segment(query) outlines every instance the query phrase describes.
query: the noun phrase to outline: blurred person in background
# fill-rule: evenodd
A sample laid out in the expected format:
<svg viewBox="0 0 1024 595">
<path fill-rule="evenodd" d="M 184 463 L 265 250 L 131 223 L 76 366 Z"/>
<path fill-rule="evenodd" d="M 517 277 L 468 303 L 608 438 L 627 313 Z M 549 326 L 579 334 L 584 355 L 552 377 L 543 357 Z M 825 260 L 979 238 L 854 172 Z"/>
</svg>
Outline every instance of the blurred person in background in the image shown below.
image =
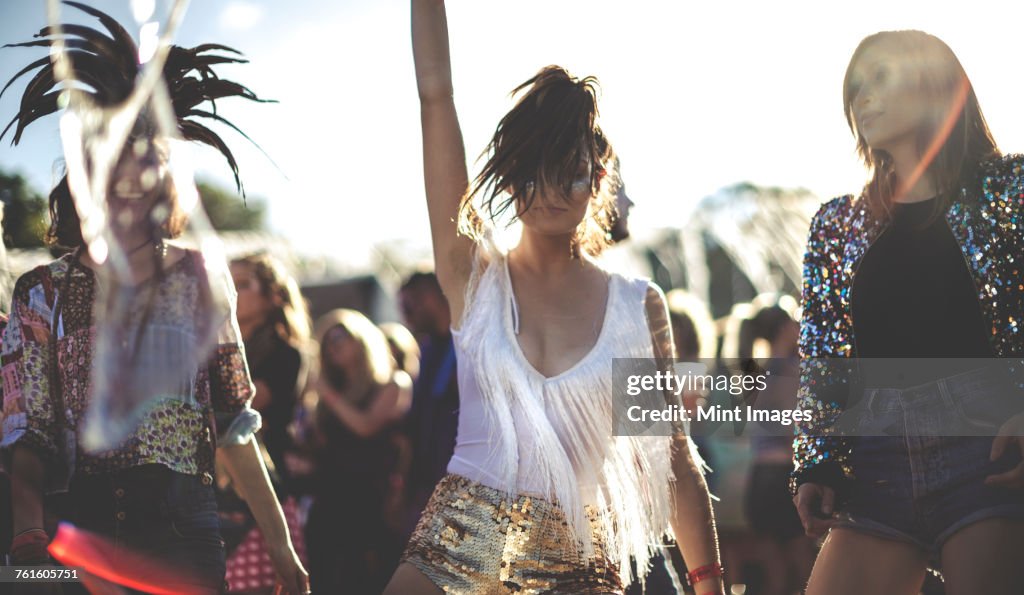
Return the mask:
<svg viewBox="0 0 1024 595">
<path fill-rule="evenodd" d="M 703 364 L 709 372 L 713 372 L 717 364 L 715 357 L 717 342 L 715 327 L 705 303 L 693 294 L 681 289 L 674 289 L 667 294 L 666 298 L 673 338 L 677 356 L 677 361 L 699 363 Z M 710 445 L 710 437 L 695 429 L 691 438 L 697 446 L 699 453 L 709 467 L 714 468 L 714 455 Z M 691 412 L 695 412 L 698 405 L 707 405 L 708 395 L 697 391 L 684 391 L 682 395 L 683 405 Z M 715 493 L 716 475 L 712 472 L 706 479 L 710 492 Z"/>
<path fill-rule="evenodd" d="M 676 347 L 678 360 L 691 362 L 706 361 L 710 362 L 715 359 L 717 348 L 717 338 L 714 324 L 706 304 L 693 294 L 681 289 L 673 289 L 666 294 L 667 303 Z"/>
<path fill-rule="evenodd" d="M 636 276 L 643 276 L 650 273 L 650 263 L 636 244 L 631 241 L 630 213 L 635 204 L 626 192 L 626 185 L 622 176 L 620 159 L 617 154 L 613 160 L 613 166 L 607 178 L 610 189 L 614 192 L 614 206 L 611 216 L 611 223 L 607 236 L 610 246 L 600 254 L 600 262 L 605 268 Z"/>
<path fill-rule="evenodd" d="M 316 335 L 319 341 L 319 376 L 315 386 L 319 397 L 315 415 L 315 465 L 313 485 L 313 502 L 307 522 L 306 535 L 313 591 L 321 593 L 379 593 L 398 563 L 401 547 L 400 537 L 388 522 L 385 506 L 395 489 L 400 453 L 393 438 L 400 430 L 400 423 L 410 407 L 412 398 L 411 378 L 405 372 L 397 369 L 385 336 L 366 316 L 354 310 L 340 309 L 326 313 L 316 322 Z"/>
<path fill-rule="evenodd" d="M 295 496 L 302 494 L 293 481 L 287 463 L 297 451 L 288 428 L 294 420 L 300 386 L 305 385 L 310 335 L 310 322 L 307 307 L 295 281 L 279 261 L 267 253 L 255 253 L 231 260 L 230 271 L 238 295 L 236 314 L 255 391 L 252 405 L 262 416 L 262 426 L 257 435 L 270 475 L 288 521 L 293 544 L 301 559 L 305 560 L 305 544 Z M 231 593 L 267 593 L 274 588 L 270 563 L 259 531 L 245 503 L 231 487 L 227 474 L 217 474 L 219 518 L 227 556 L 227 575 Z"/>
<path fill-rule="evenodd" d="M 800 591 L 808 578 L 815 556 L 815 542 L 806 536 L 788 492 L 788 481 L 792 466 L 793 426 L 770 421 L 757 422 L 748 420 L 745 430 L 750 439 L 753 456 L 744 502 L 747 518 L 753 531 L 762 538 L 758 552 L 763 571 L 760 593 L 767 595 L 789 595 Z M 758 358 L 757 374 L 766 374 L 766 388 L 749 401 L 751 408 L 763 411 L 796 410 L 799 372 L 797 346 L 799 327 L 796 300 L 789 296 L 759 296 L 754 301 L 754 316 L 741 322 L 739 356 L 741 360 Z"/>
<path fill-rule="evenodd" d="M 406 538 L 411 534 L 430 496 L 437 484 L 446 474 L 447 466 L 455 447 L 458 421 L 459 400 L 456 353 L 451 332 L 451 317 L 448 303 L 433 272 L 415 272 L 408 277 L 399 291 L 399 304 L 406 323 L 420 341 L 420 374 L 414 385 L 413 402 L 407 421 L 408 434 L 412 443 L 412 461 L 409 479 L 409 498 L 403 531 Z"/>
<path fill-rule="evenodd" d="M 410 511 L 410 493 L 409 482 L 413 461 L 413 446 L 409 435 L 408 422 L 400 431 L 394 433 L 392 439 L 399 454 L 392 480 L 392 489 L 384 506 L 385 510 L 384 515 L 389 525 L 400 537 L 400 541 L 404 543 L 408 536 L 408 527 Z M 415 383 L 418 378 L 421 354 L 418 342 L 409 329 L 397 322 L 386 322 L 378 325 L 385 336 L 398 369 L 408 374 L 413 384 L 413 407 L 415 403 Z M 411 416 L 412 406 L 406 417 L 406 423 Z M 418 517 L 419 509 L 414 513 Z"/>
<path fill-rule="evenodd" d="M 615 184 L 615 210 L 610 231 L 610 241 L 616 244 L 630 238 L 629 217 L 630 211 L 635 204 L 627 194 L 625 182 L 622 178 L 620 158 L 616 156 L 613 161 L 612 180 Z"/>
<path fill-rule="evenodd" d="M 238 293 L 237 316 L 250 371 L 256 390 L 252 405 L 261 415 L 263 421 L 260 435 L 283 487 L 287 491 L 288 477 L 284 454 L 292 446 L 287 428 L 293 419 L 300 387 L 308 361 L 307 352 L 310 335 L 310 323 L 308 310 L 297 284 L 281 263 L 268 254 L 261 253 L 242 257 L 231 261 L 231 273 Z"/>
<path fill-rule="evenodd" d="M 397 367 L 407 373 L 414 383 L 419 375 L 421 352 L 420 346 L 416 338 L 408 328 L 400 323 L 394 322 L 387 322 L 377 325 L 384 334 L 387 340 Z"/>
</svg>

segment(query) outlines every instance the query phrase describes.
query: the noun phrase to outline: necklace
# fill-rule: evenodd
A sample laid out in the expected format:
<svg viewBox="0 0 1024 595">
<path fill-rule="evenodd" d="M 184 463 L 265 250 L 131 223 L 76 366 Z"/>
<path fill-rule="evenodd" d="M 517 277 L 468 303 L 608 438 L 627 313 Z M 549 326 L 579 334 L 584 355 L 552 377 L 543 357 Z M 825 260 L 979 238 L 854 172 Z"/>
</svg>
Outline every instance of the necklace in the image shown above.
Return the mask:
<svg viewBox="0 0 1024 595">
<path fill-rule="evenodd" d="M 166 247 L 162 239 L 160 239 L 155 242 L 151 238 L 147 238 L 146 240 L 137 246 L 127 251 L 125 255 L 130 258 L 148 245 L 152 245 L 154 251 L 161 253 L 164 257 L 166 254 Z"/>
</svg>

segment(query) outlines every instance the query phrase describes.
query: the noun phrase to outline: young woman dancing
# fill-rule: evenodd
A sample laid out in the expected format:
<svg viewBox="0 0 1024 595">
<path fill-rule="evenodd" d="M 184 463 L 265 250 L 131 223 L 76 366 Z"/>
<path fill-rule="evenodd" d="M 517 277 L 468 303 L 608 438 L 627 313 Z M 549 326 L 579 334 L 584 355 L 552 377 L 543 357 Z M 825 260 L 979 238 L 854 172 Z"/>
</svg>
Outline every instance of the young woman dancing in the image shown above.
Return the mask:
<svg viewBox="0 0 1024 595">
<path fill-rule="evenodd" d="M 497 126 L 483 170 L 470 189 L 462 138 L 454 105 L 445 8 L 441 0 L 412 0 L 413 49 L 421 109 L 425 179 L 437 275 L 452 308 L 461 404 L 457 444 L 447 471 L 428 504 L 386 593 L 468 593 L 535 592 L 620 593 L 633 579 L 631 558 L 642 581 L 654 547 L 666 534 L 678 540 L 699 593 L 723 593 L 710 497 L 685 435 L 640 438 L 612 436 L 611 358 L 670 358 L 673 352 L 664 297 L 655 285 L 604 270 L 592 259 L 608 241 L 615 192 L 604 173 L 612 166 L 613 150 L 597 122 L 596 81 L 592 78 L 576 79 L 558 66 L 546 67 L 515 90 L 523 95 Z M 489 236 L 490 225 L 507 210 L 522 223 L 522 240 L 510 252 L 497 249 Z M 474 198 L 482 200 L 483 214 L 474 205 Z"/>
<path fill-rule="evenodd" d="M 1019 593 L 1024 580 L 1024 465 L 1020 462 L 1024 421 L 1021 411 L 1024 292 L 1022 283 L 1024 244 L 1024 159 L 1018 155 L 1000 156 L 963 67 L 947 45 L 935 37 L 918 31 L 881 32 L 863 40 L 851 59 L 844 82 L 844 110 L 871 178 L 860 195 L 839 197 L 824 205 L 813 220 L 804 267 L 801 402 L 814 418 L 801 426 L 795 445 L 794 501 L 807 533 L 818 536 L 831 528 L 808 583 L 808 594 L 918 593 L 928 566 L 941 567 L 947 594 Z M 856 425 L 844 425 L 857 404 Z"/>
<path fill-rule="evenodd" d="M 307 575 L 293 549 L 287 527 L 252 435 L 261 421 L 249 405 L 254 393 L 234 313 L 234 293 L 210 282 L 201 253 L 168 243 L 183 232 L 187 217 L 168 169 L 168 144 L 148 112 L 141 113 L 120 153 L 105 195 L 112 237 L 125 249 L 126 273 L 116 273 L 94 260 L 87 248 L 67 176 L 50 193 L 51 241 L 73 252 L 21 275 L 16 284 L 2 354 L 4 390 L 3 448 L 10 461 L 15 536 L 10 551 L 14 564 L 47 564 L 49 536 L 44 526 L 44 491 L 70 466 L 69 518 L 76 526 L 111 539 L 115 545 L 115 571 L 132 573 L 122 555 L 138 552 L 175 570 L 174 583 L 159 587 L 184 592 L 220 593 L 224 588 L 225 562 L 213 486 L 214 458 L 219 456 L 261 527 L 273 564 L 287 593 L 309 593 Z M 96 358 L 103 308 L 96 308 L 104 288 L 114 286 L 133 295 L 125 314 L 135 347 L 159 341 L 167 361 L 191 361 L 182 352 L 216 320 L 217 342 L 207 360 L 186 371 L 180 386 L 160 390 L 128 437 L 109 450 L 86 452 L 80 430 L 86 412 L 94 405 L 93 366 L 105 365 Z M 101 106 L 115 106 L 129 97 L 136 83 L 138 49 L 126 31 L 106 14 L 76 2 L 67 3 L 99 19 L 110 36 L 87 27 L 64 26 L 63 40 L 73 58 L 76 80 L 88 81 L 93 100 Z M 198 81 L 195 72 L 211 73 L 209 64 L 239 60 L 206 54 L 211 48 L 231 52 L 230 48 L 209 45 L 191 49 L 173 47 L 164 76 L 176 107 L 196 106 L 211 97 L 254 96 L 246 87 L 211 76 Z M 16 118 L 15 143 L 28 124 L 57 110 L 57 82 L 48 58 L 41 59 L 16 75 L 41 68 L 24 93 Z M 190 118 L 191 111 L 177 120 L 184 135 L 218 147 L 238 173 L 229 150 L 220 138 Z M 58 35 L 47 27 L 44 39 L 19 45 L 52 45 Z M 229 303 L 230 312 L 212 312 L 219 296 Z M 67 584 L 67 592 L 79 592 L 80 586 Z"/>
</svg>

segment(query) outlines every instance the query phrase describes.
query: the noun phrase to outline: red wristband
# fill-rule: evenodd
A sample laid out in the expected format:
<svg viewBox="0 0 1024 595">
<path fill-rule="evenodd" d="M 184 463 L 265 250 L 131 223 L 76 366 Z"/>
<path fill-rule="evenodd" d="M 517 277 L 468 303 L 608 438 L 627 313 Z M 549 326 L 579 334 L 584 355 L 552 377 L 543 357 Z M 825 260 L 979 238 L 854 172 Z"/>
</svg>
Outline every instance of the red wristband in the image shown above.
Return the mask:
<svg viewBox="0 0 1024 595">
<path fill-rule="evenodd" d="M 692 586 L 700 582 L 709 578 L 724 576 L 724 570 L 720 563 L 716 562 L 695 569 L 687 573 L 686 577 L 688 585 Z"/>
<path fill-rule="evenodd" d="M 10 548 L 10 555 L 12 563 L 29 565 L 45 563 L 49 560 L 47 549 L 50 539 L 43 529 L 29 529 L 19 534 L 13 538 Z"/>
</svg>

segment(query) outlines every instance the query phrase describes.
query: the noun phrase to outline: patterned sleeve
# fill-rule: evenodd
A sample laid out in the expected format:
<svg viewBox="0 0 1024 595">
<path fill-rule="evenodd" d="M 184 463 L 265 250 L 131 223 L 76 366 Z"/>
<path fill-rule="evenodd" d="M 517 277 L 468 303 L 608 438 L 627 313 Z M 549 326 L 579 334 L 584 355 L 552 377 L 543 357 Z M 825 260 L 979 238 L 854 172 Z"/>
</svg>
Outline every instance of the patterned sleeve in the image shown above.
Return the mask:
<svg viewBox="0 0 1024 595">
<path fill-rule="evenodd" d="M 2 408 L 3 400 L 2 371 L 0 373 L 0 444 L 2 444 L 4 435 L 3 428 L 3 421 L 4 417 Z M 0 352 L 2 352 L 2 342 L 8 323 L 9 319 L 7 314 L 0 312 Z M 2 456 L 0 456 L 0 474 L 6 473 Z M 2 366 L 0 366 L 0 370 L 2 370 Z"/>
<path fill-rule="evenodd" d="M 796 424 L 794 444 L 794 469 L 790 481 L 790 490 L 794 495 L 800 484 L 811 482 L 826 485 L 838 489 L 852 476 L 848 462 L 850 440 L 833 433 L 835 422 L 841 413 L 849 391 L 850 376 L 848 366 L 850 353 L 842 352 L 848 345 L 849 338 L 843 335 L 843 300 L 847 299 L 847 288 L 843 286 L 843 240 L 842 225 L 853 198 L 847 195 L 822 205 L 812 221 L 803 267 L 802 298 L 803 313 L 799 340 L 800 368 L 799 408 L 809 415 L 809 421 L 804 417 Z"/>
<path fill-rule="evenodd" d="M 0 363 L 2 367 L 3 389 L 3 428 L 0 448 L 6 450 L 18 445 L 32 449 L 45 460 L 54 460 L 58 453 L 54 412 L 50 396 L 50 366 L 54 355 L 50 342 L 52 309 L 55 302 L 54 288 L 49 275 L 43 274 L 44 269 L 40 267 L 22 276 L 16 283 L 13 294 L 9 321 L 4 335 Z"/>
<path fill-rule="evenodd" d="M 261 425 L 261 417 L 250 405 L 255 393 L 255 387 L 250 376 L 242 340 L 235 313 L 236 293 L 232 285 L 226 284 L 226 291 L 228 302 L 228 314 L 218 333 L 218 343 L 210 360 L 211 401 L 216 422 L 218 445 L 233 445 L 246 444 Z"/>
</svg>

